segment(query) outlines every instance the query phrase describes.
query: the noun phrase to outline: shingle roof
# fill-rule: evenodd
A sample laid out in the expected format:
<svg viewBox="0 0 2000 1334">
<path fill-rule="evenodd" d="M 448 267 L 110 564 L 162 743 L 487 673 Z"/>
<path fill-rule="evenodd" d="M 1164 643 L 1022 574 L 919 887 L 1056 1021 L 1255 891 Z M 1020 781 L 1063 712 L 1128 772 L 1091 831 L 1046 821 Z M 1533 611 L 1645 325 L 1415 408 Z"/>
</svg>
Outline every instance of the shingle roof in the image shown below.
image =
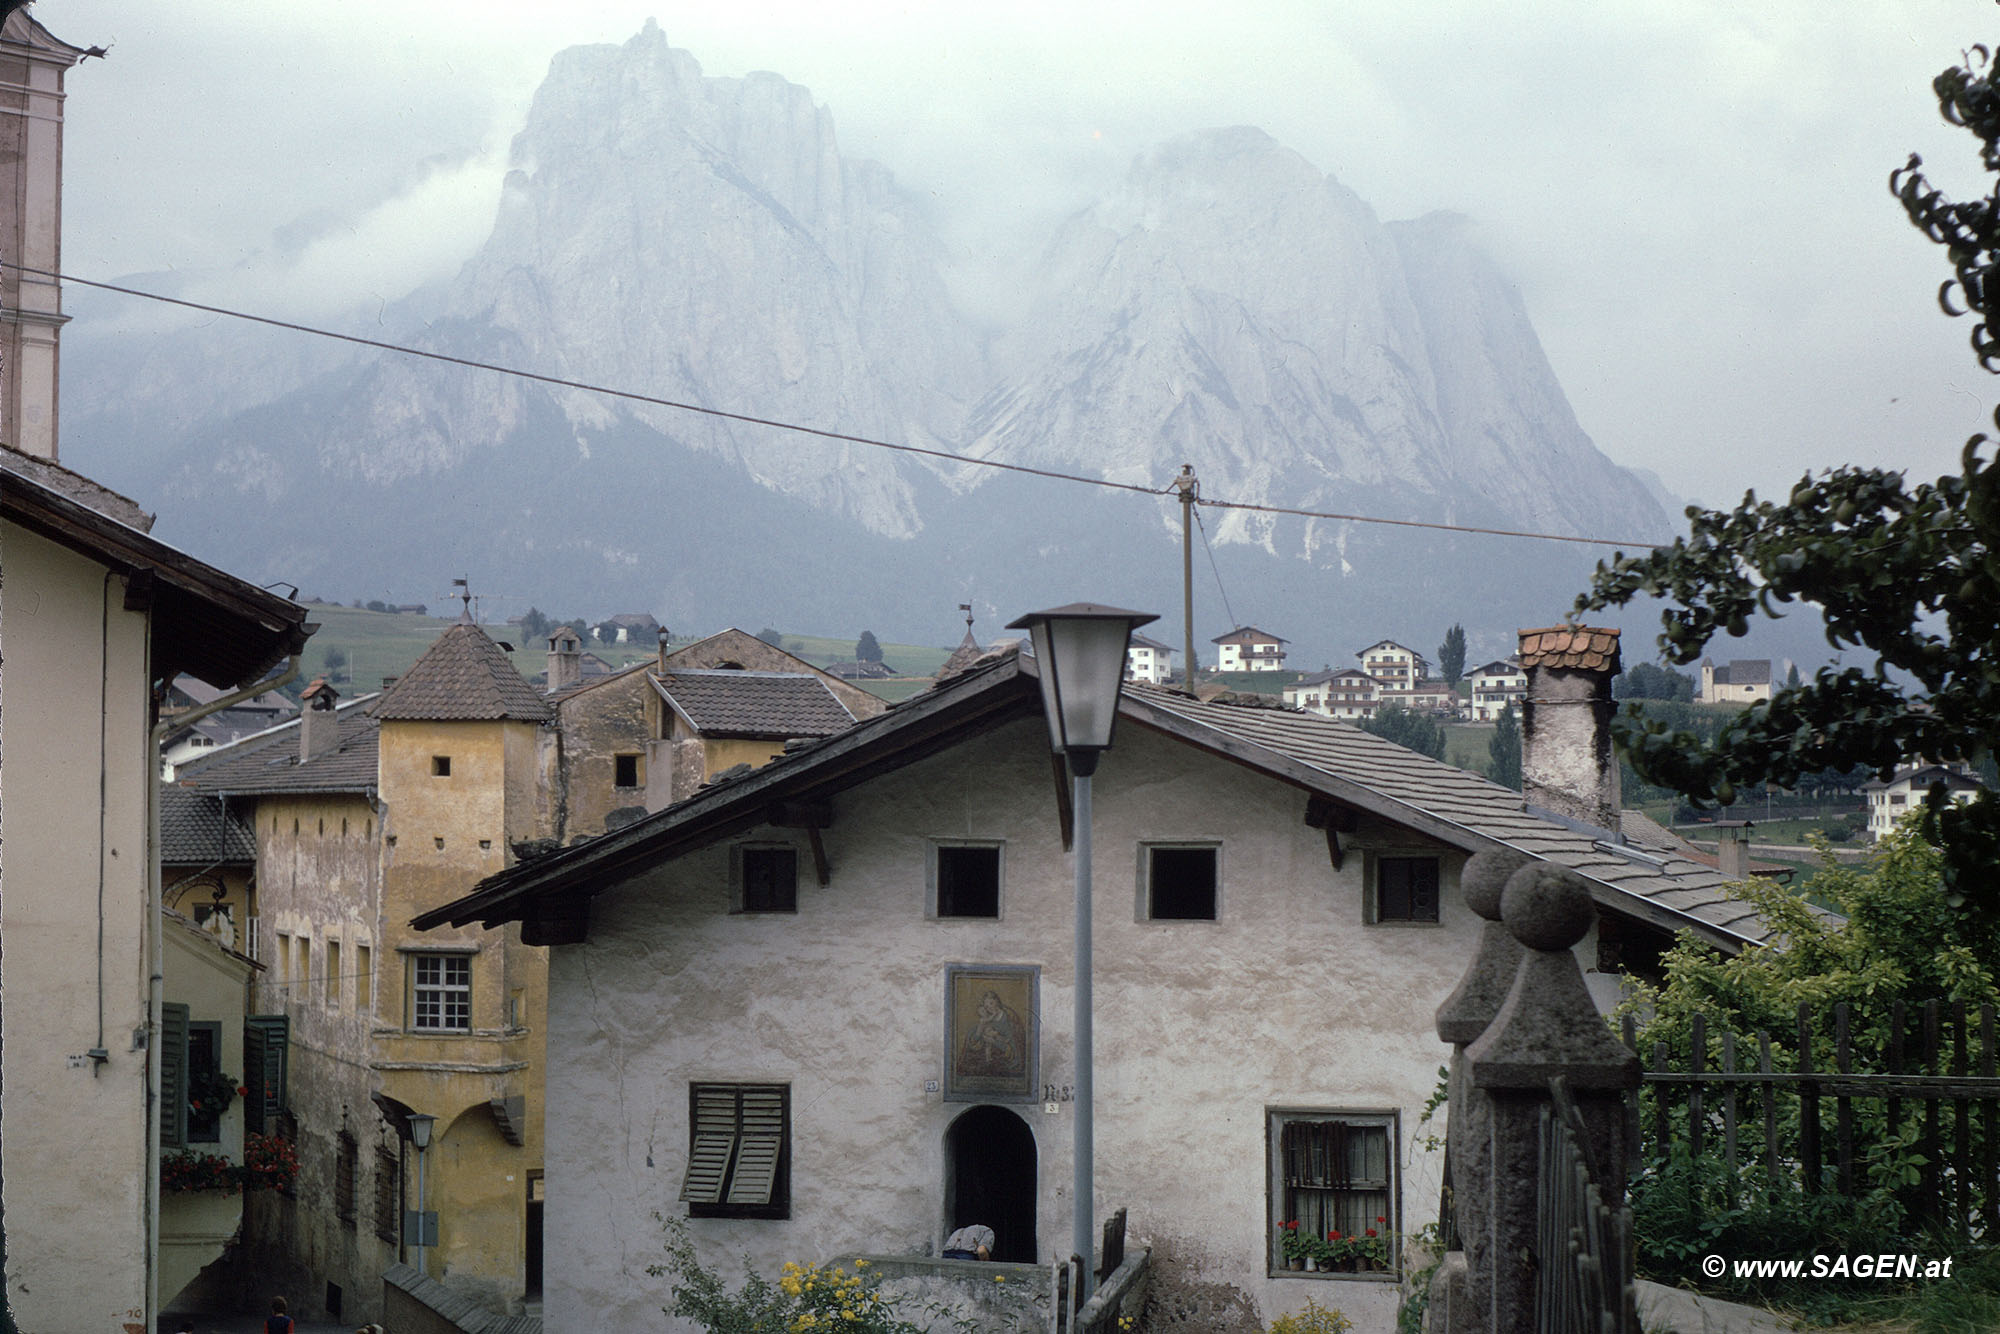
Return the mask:
<svg viewBox="0 0 2000 1334">
<path fill-rule="evenodd" d="M 548 703 L 528 684 L 497 644 L 478 625 L 462 622 L 447 628 L 411 668 L 384 691 L 374 710 L 375 717 L 386 720 L 480 721 L 513 719 L 541 722 L 550 717 Z"/>
<path fill-rule="evenodd" d="M 189 788 L 169 785 L 161 788 L 161 823 L 160 862 L 165 865 L 179 865 L 254 862 L 256 851 L 254 832 L 238 814 L 227 810 L 219 796 Z"/>
<path fill-rule="evenodd" d="M 1715 683 L 1741 686 L 1770 684 L 1773 680 L 1771 660 L 1732 660 L 1727 666 L 1716 668 L 1713 675 Z"/>
<path fill-rule="evenodd" d="M 1598 903 L 1670 930 L 1686 928 L 1727 949 L 1768 939 L 1767 927 L 1745 904 L 1729 896 L 1723 876 L 1669 849 L 1634 848 L 1609 831 L 1587 829 L 1527 811 L 1521 794 L 1328 717 L 1286 709 L 1199 702 L 1177 693 L 1128 683 L 1120 713 L 1133 724 L 1148 727 L 1467 851 L 1508 847 L 1570 867 L 1591 880 Z M 488 877 L 472 894 L 416 918 L 419 930 L 449 922 L 520 920 L 535 900 L 565 894 L 587 895 L 649 863 L 720 836 L 748 811 L 795 793 L 817 796 L 933 749 L 952 730 L 984 731 L 998 718 L 1039 716 L 1039 690 L 1032 658 L 1010 654 L 842 732 L 604 836 Z"/>
<path fill-rule="evenodd" d="M 981 658 L 986 651 L 981 647 L 969 626 L 961 642 L 940 667 L 935 678 L 941 680 L 961 673 Z"/>
<path fill-rule="evenodd" d="M 854 725 L 855 718 L 818 677 L 796 673 L 688 669 L 657 674 L 653 679 L 662 697 L 698 731 L 710 735 L 787 739 L 831 736 Z"/>
<path fill-rule="evenodd" d="M 1522 668 L 1543 667 L 1563 669 L 1618 670 L 1620 629 L 1579 626 L 1558 626 L 1540 629 L 1520 630 L 1519 660 Z"/>
<path fill-rule="evenodd" d="M 303 764 L 299 759 L 299 724 L 297 719 L 180 766 L 179 781 L 207 793 L 373 792 L 377 783 L 379 723 L 365 707 L 373 695 L 340 704 L 337 711 L 340 743 Z"/>
<path fill-rule="evenodd" d="M 1252 626 L 1241 626 L 1222 636 L 1217 637 L 1209 642 L 1216 644 L 1235 642 L 1250 643 L 1284 643 L 1288 641 Z"/>
</svg>

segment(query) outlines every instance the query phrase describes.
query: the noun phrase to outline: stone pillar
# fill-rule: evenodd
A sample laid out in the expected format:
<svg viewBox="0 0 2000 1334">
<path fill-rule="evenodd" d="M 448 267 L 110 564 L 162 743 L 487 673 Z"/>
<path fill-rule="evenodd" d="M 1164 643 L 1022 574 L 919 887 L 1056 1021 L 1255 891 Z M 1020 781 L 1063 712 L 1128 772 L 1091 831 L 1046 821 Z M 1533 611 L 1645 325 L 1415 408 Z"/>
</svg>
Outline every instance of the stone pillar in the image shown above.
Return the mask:
<svg viewBox="0 0 2000 1334">
<path fill-rule="evenodd" d="M 1522 719 L 1522 776 L 1526 804 L 1609 831 L 1619 829 L 1620 788 L 1619 765 L 1611 744 L 1609 722 L 1618 707 L 1611 695 L 1611 681 L 1620 669 L 1619 630 L 1612 628 L 1563 626 L 1519 631 L 1519 659 L 1527 680 Z"/>
<path fill-rule="evenodd" d="M 1490 1271 L 1473 1282 L 1491 1284 L 1480 1328 L 1498 1333 L 1534 1328 L 1536 1276 L 1540 1265 L 1555 1258 L 1539 1256 L 1537 1193 L 1541 1113 L 1550 1103 L 1549 1081 L 1561 1076 L 1577 1102 L 1587 1133 L 1587 1153 L 1606 1201 L 1623 1200 L 1626 1161 L 1624 1096 L 1640 1082 L 1639 1061 L 1611 1032 L 1593 1005 L 1572 949 L 1589 931 L 1596 915 L 1587 881 L 1566 868 L 1536 861 L 1511 874 L 1501 894 L 1501 915 L 1506 929 L 1524 949 L 1514 980 L 1494 1019 L 1464 1053 L 1468 1084 L 1490 1098 L 1488 1157 L 1483 1181 L 1461 1183 L 1461 1194 L 1481 1190 L 1485 1235 L 1482 1254 L 1490 1259 Z"/>
<path fill-rule="evenodd" d="M 1507 848 L 1477 853 L 1467 861 L 1459 880 L 1467 906 L 1485 921 L 1472 963 L 1454 992 L 1439 1006 L 1435 1021 L 1439 1039 L 1454 1046 L 1449 1068 L 1447 1154 L 1454 1193 L 1448 1205 L 1456 1222 L 1460 1248 L 1447 1252 L 1433 1281 L 1425 1328 L 1432 1334 L 1467 1334 L 1481 1327 L 1471 1321 L 1489 1304 L 1490 1263 L 1483 1191 L 1467 1189 L 1489 1176 L 1491 1098 L 1467 1080 L 1464 1049 L 1484 1032 L 1502 1005 L 1523 954 L 1522 946 L 1501 925 L 1502 890 L 1512 875 L 1532 862 L 1527 855 Z"/>
<path fill-rule="evenodd" d="M 1717 836 L 1717 871 L 1732 882 L 1749 879 L 1749 837 L 1752 824 L 1746 821 L 1718 821 L 1715 825 Z"/>
</svg>

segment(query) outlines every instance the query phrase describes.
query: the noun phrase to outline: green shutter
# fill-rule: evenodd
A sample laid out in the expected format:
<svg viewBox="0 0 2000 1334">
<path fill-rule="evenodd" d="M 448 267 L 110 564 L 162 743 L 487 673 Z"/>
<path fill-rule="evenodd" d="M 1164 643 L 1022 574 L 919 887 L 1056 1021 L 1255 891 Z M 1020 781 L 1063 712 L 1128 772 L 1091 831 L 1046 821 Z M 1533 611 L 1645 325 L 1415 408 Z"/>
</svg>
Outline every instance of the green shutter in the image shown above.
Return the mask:
<svg viewBox="0 0 2000 1334">
<path fill-rule="evenodd" d="M 732 1205 L 768 1205 L 773 1197 L 784 1140 L 784 1094 L 778 1089 L 747 1089 L 742 1091 L 741 1133 L 736 1165 L 730 1181 L 727 1202 Z"/>
<path fill-rule="evenodd" d="M 163 1003 L 159 1040 L 160 1084 L 160 1144 L 167 1149 L 185 1146 L 188 1102 L 188 1045 L 189 1009 L 185 1004 Z"/>
<path fill-rule="evenodd" d="M 693 1088 L 691 1142 L 688 1172 L 680 1198 L 695 1204 L 714 1204 L 720 1202 L 737 1141 L 737 1120 L 735 1091 L 725 1086 L 698 1085 Z"/>
<path fill-rule="evenodd" d="M 254 1133 L 268 1133 L 274 1129 L 274 1117 L 288 1107 L 287 1093 L 289 1020 L 285 1015 L 247 1016 L 244 1030 L 245 1082 L 248 1093 L 245 1103 L 246 1129 Z"/>
</svg>

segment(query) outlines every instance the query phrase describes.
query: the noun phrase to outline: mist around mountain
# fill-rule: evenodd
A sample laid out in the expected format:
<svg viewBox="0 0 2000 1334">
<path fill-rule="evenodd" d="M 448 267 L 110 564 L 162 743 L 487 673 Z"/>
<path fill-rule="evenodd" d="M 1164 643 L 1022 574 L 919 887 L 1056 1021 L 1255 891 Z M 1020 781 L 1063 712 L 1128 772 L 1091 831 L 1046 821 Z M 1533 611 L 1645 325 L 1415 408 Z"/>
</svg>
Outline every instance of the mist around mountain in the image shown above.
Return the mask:
<svg viewBox="0 0 2000 1334">
<path fill-rule="evenodd" d="M 775 73 L 711 79 L 652 24 L 628 42 L 560 52 L 518 138 L 491 237 L 450 284 L 369 312 L 366 336 L 649 396 L 985 460 L 1157 489 L 1193 463 L 1204 497 L 1266 508 L 1203 509 L 1197 561 L 1197 643 L 1249 622 L 1293 640 L 1296 663 L 1340 662 L 1385 635 L 1425 650 L 1447 624 L 1464 622 L 1476 654 L 1504 651 L 1515 627 L 1559 620 L 1603 548 L 1280 515 L 1285 508 L 1640 541 L 1677 528 L 1645 481 L 1605 459 L 1577 424 L 1516 292 L 1478 248 L 1472 224 L 1446 213 L 1385 225 L 1356 194 L 1256 128 L 1222 128 L 1166 143 L 1137 160 L 1119 191 L 1077 209 L 1042 246 L 1024 318 L 997 331 L 971 320 L 949 298 L 952 259 L 919 193 L 838 149 L 831 112 Z M 985 620 L 1084 598 L 1167 612 L 1156 633 L 1179 644 L 1180 509 L 1173 501 L 839 441 L 227 322 L 155 335 L 92 336 L 89 299 L 72 299 L 64 362 L 64 459 L 160 510 L 159 535 L 260 583 L 280 579 L 324 594 L 432 601 L 456 575 L 504 602 L 655 614 L 676 630 L 768 625 L 950 642 L 964 601 Z"/>
</svg>

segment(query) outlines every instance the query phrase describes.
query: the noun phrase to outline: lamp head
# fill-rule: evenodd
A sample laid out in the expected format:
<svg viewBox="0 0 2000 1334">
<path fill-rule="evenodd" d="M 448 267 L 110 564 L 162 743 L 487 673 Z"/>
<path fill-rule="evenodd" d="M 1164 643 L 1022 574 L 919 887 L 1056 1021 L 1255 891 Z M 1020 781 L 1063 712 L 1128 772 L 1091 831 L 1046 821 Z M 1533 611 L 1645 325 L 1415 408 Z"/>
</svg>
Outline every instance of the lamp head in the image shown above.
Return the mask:
<svg viewBox="0 0 2000 1334">
<path fill-rule="evenodd" d="M 1082 777 L 1093 773 L 1100 753 L 1111 746 L 1131 635 L 1136 628 L 1158 619 L 1157 615 L 1089 603 L 1078 603 L 1022 616 L 1008 626 L 1031 632 L 1052 750 L 1068 757 L 1072 771 Z"/>
<path fill-rule="evenodd" d="M 419 1153 L 426 1151 L 430 1145 L 435 1116 L 423 1113 L 411 1112 L 406 1118 L 409 1128 L 411 1142 Z"/>
</svg>

